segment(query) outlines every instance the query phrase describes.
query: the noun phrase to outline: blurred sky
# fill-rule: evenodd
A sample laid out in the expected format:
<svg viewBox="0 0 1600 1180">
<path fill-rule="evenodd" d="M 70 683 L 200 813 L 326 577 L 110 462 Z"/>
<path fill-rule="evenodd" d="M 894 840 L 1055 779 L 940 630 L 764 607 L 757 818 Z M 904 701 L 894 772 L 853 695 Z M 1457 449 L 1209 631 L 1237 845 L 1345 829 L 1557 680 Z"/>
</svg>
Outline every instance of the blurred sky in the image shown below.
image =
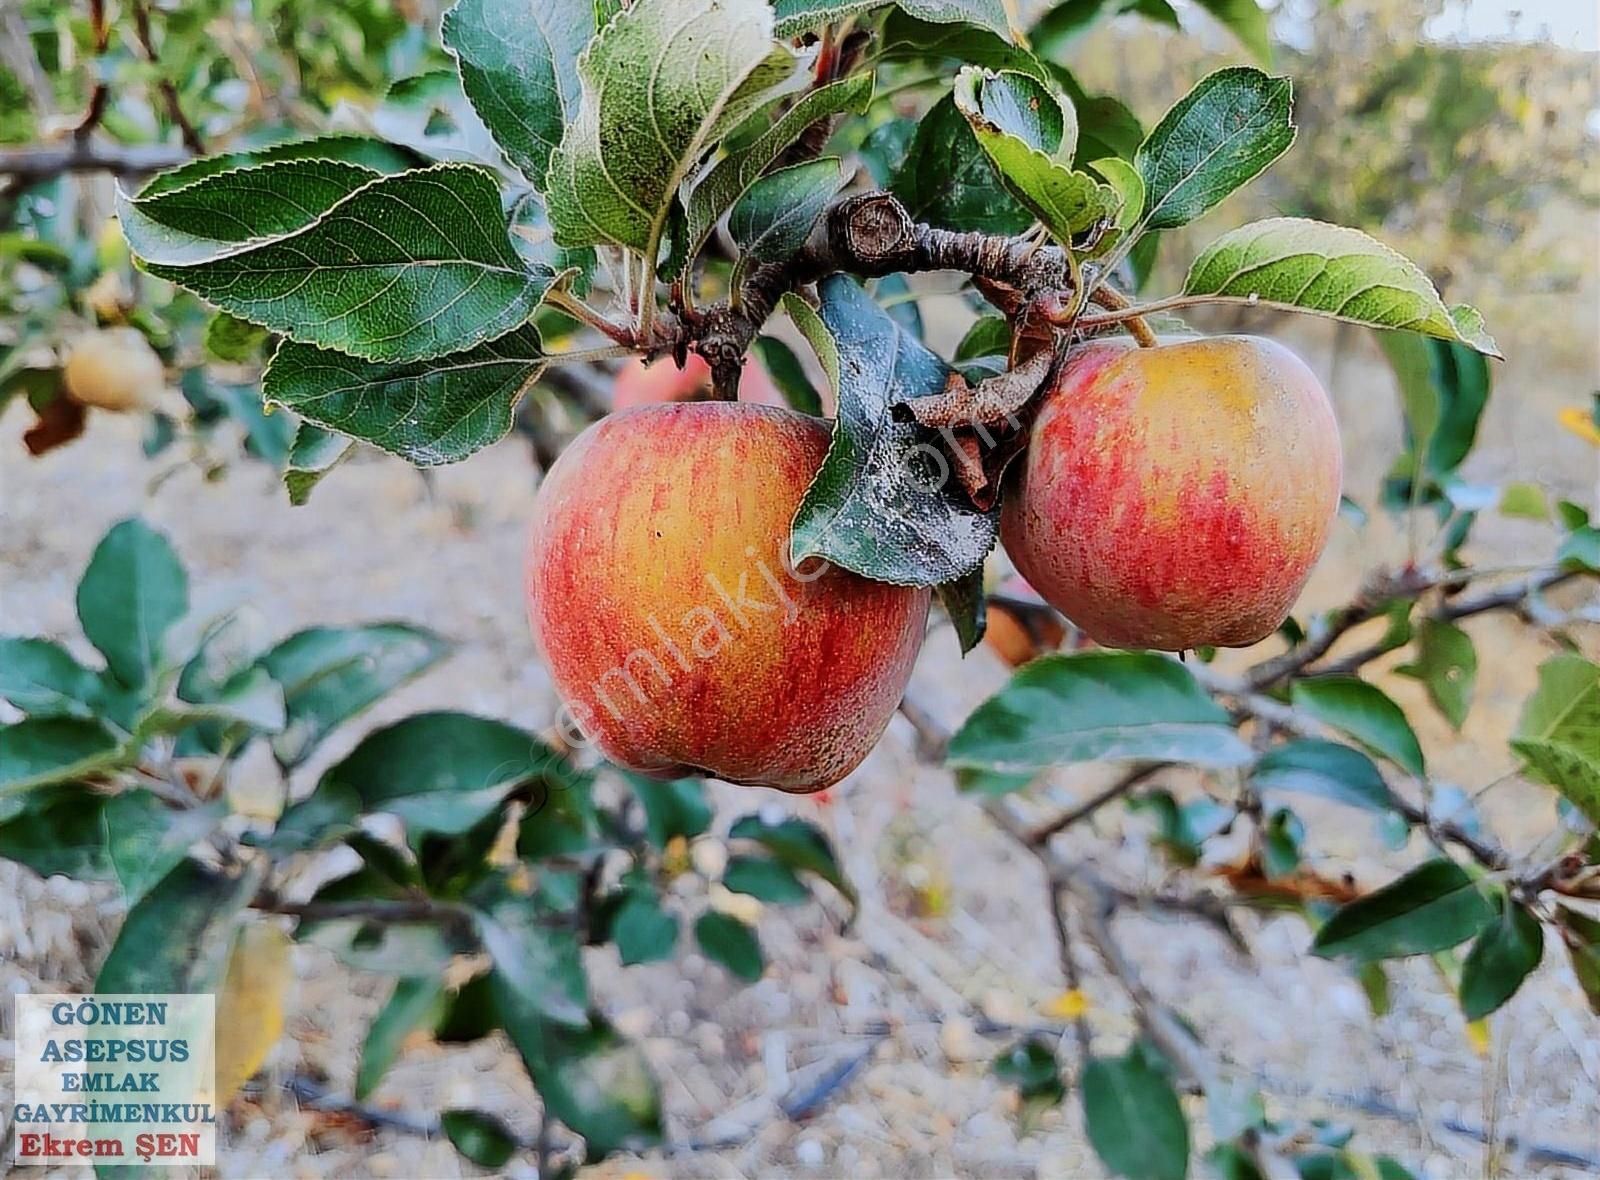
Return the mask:
<svg viewBox="0 0 1600 1180">
<path fill-rule="evenodd" d="M 1430 31 L 1440 38 L 1492 39 L 1511 36 L 1521 39 L 1549 40 L 1570 49 L 1600 50 L 1600 0 L 1468 0 L 1440 16 Z"/>
</svg>

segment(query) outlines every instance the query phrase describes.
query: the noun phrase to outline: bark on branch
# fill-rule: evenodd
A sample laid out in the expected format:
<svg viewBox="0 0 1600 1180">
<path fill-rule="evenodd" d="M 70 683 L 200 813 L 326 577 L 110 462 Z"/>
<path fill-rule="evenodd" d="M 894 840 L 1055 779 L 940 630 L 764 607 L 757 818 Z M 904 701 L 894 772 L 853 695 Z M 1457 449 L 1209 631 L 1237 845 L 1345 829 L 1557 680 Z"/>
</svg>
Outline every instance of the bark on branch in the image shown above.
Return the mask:
<svg viewBox="0 0 1600 1180">
<path fill-rule="evenodd" d="M 174 145 L 157 144 L 123 145 L 73 139 L 56 144 L 0 150 L 0 177 L 14 177 L 25 183 L 47 180 L 62 173 L 104 171 L 120 175 L 142 175 L 177 166 L 193 157 L 188 149 Z"/>
<path fill-rule="evenodd" d="M 830 206 L 804 247 L 788 260 L 761 265 L 747 279 L 736 302 L 717 305 L 666 326 L 672 337 L 660 343 L 670 347 L 680 339 L 689 339 L 710 365 L 718 397 L 735 397 L 743 355 L 783 295 L 841 270 L 867 279 L 902 272 L 954 270 L 1019 291 L 1026 297 L 1070 288 L 1065 257 L 1059 247 L 1043 246 L 1029 239 L 945 230 L 915 221 L 899 200 L 885 191 L 843 196 Z"/>
</svg>

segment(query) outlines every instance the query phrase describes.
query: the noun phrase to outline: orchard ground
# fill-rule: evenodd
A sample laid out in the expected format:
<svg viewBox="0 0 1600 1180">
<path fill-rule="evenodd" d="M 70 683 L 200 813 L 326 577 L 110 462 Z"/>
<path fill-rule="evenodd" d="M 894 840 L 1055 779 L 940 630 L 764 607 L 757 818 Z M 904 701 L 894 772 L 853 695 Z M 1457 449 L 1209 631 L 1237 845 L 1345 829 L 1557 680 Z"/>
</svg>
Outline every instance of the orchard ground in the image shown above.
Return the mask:
<svg viewBox="0 0 1600 1180">
<path fill-rule="evenodd" d="M 1060 978 L 1035 867 L 955 792 L 946 772 L 916 763 L 909 730 L 899 718 L 865 765 L 824 803 L 720 786 L 711 792 L 722 820 L 760 806 L 798 811 L 829 828 L 863 897 L 863 913 L 847 936 L 814 904 L 763 920 L 768 975 L 747 988 L 696 956 L 622 972 L 594 963 L 597 998 L 625 1032 L 640 1037 L 662 1076 L 672 1141 L 735 1139 L 736 1146 L 604 1164 L 598 1176 L 1100 1176 L 1071 1101 L 1019 1134 L 1011 1093 L 988 1069 L 1010 1037 L 978 1035 L 980 1021 L 1037 1026 Z M 168 532 L 190 570 L 197 606 L 249 605 L 270 636 L 304 625 L 390 618 L 426 623 L 461 643 L 452 660 L 395 695 L 317 756 L 326 766 L 368 727 L 427 707 L 468 710 L 542 730 L 557 707 L 521 616 L 521 556 L 535 473 L 525 443 L 515 438 L 426 484 L 405 464 L 379 458 L 347 465 L 301 509 L 291 509 L 264 466 L 242 463 L 212 487 L 189 465 L 157 484 L 173 458 L 142 459 L 136 420 L 97 414 L 83 443 L 32 462 L 22 459 L 23 414 L 1 420 L 0 630 L 78 641 L 72 584 L 107 525 L 137 511 Z M 1366 1149 L 1391 1152 L 1437 1180 L 1487 1175 L 1579 1175 L 1444 1130 L 1452 1122 L 1600 1158 L 1600 1038 L 1555 946 L 1536 977 L 1493 1020 L 1486 1050 L 1471 1043 L 1454 1001 L 1425 959 L 1396 966 L 1392 1013 L 1375 1020 L 1346 970 L 1304 954 L 1310 934 L 1298 919 L 1244 917 L 1255 961 L 1244 961 L 1205 928 L 1127 917 L 1122 928 L 1151 985 L 1260 1082 L 1273 1110 L 1357 1125 Z M 345 970 L 326 951 L 298 946 L 285 1035 L 267 1060 L 264 1091 L 235 1105 L 219 1161 L 222 1176 L 460 1176 L 470 1171 L 448 1144 L 385 1130 L 369 1141 L 335 1119 L 299 1108 L 282 1083 L 306 1076 L 348 1095 L 366 1028 L 392 984 Z M 1502 332 L 1506 354 L 1467 476 L 1489 482 L 1537 475 L 1552 494 L 1592 502 L 1598 494 L 1596 451 L 1554 425 L 1557 408 L 1582 402 L 1596 382 L 1592 337 L 1581 362 L 1552 372 L 1550 350 Z M 67 990 L 87 986 L 122 916 L 116 889 L 37 879 L 9 862 L 0 866 L 0 990 Z M 1472 790 L 1511 768 L 1505 742 L 1547 649 L 1510 618 L 1487 616 L 1469 622 L 1484 668 L 1464 738 L 1423 707 L 1411 713 L 1440 776 Z M 1347 330 L 1335 365 L 1332 326 L 1255 320 L 1248 325 L 1291 342 L 1330 386 L 1345 436 L 1348 492 L 1369 506 L 1401 436 L 1391 376 L 1367 333 Z M 385 1079 L 372 1103 L 423 1121 L 445 1106 L 474 1104 L 530 1132 L 538 1115 L 524 1072 L 501 1041 L 457 1049 L 415 1044 Z M 952 723 L 1003 681 L 1006 671 L 987 648 L 960 666 L 948 631 L 931 636 L 911 684 L 919 699 Z M 1405 534 L 1376 511 L 1363 534 L 1341 519 L 1301 609 L 1340 601 L 1367 567 L 1404 556 Z M 1157 884 L 1164 873 L 1145 820 L 1113 807 L 1070 845 L 1132 881 Z M 1384 881 L 1403 862 L 1385 858 L 1367 817 L 1330 809 L 1319 864 L 1353 867 L 1364 886 Z M 1552 794 L 1509 785 L 1490 791 L 1481 806 L 1512 848 L 1550 829 Z M 1485 516 L 1470 550 L 1486 565 L 1523 563 L 1541 555 L 1537 527 Z M 773 1105 L 858 1057 L 861 1065 L 808 1123 L 788 1123 Z M 1089 970 L 1090 1019 L 1110 1048 L 1133 1024 L 1118 988 Z M 1085 793 L 1110 770 L 1056 772 L 1049 792 L 1058 803 Z M 1409 707 L 1421 700 L 1419 684 L 1385 674 L 1383 686 Z M 1358 1109 L 1368 1098 L 1407 1112 L 1398 1120 Z M 928 308 L 934 343 L 951 344 L 937 307 Z M 1592 331 L 1593 300 L 1569 319 L 1575 331 Z M 251 806 L 247 764 L 236 804 Z M 12 1019 L 9 1002 L 0 1007 L 0 1043 Z"/>
</svg>

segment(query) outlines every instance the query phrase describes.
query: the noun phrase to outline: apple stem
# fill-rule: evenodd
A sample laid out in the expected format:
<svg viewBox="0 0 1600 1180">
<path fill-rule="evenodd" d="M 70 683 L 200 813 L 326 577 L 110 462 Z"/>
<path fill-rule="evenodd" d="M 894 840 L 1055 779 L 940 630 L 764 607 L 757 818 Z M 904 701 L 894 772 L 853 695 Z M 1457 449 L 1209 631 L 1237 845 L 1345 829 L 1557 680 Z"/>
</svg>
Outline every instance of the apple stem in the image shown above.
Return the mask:
<svg viewBox="0 0 1600 1180">
<path fill-rule="evenodd" d="M 1103 284 L 1090 293 L 1089 300 L 1098 306 L 1114 312 L 1130 312 L 1129 317 L 1122 321 L 1122 325 L 1141 347 L 1155 347 L 1158 343 L 1157 337 L 1143 317 L 1126 296 L 1107 284 Z M 1080 326 L 1087 326 L 1089 322 L 1101 318 L 1090 316 L 1079 321 Z"/>
<path fill-rule="evenodd" d="M 634 330 L 615 323 L 578 297 L 559 287 L 553 287 L 545 294 L 544 303 L 562 311 L 621 345 L 631 347 L 637 344 L 637 336 Z"/>
</svg>

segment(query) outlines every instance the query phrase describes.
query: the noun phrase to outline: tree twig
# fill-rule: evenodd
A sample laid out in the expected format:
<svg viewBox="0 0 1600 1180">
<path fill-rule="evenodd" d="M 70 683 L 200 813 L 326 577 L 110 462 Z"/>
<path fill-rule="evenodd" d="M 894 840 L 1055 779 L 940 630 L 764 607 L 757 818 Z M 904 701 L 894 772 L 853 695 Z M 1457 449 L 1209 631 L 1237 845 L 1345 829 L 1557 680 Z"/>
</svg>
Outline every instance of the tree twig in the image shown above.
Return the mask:
<svg viewBox="0 0 1600 1180">
<path fill-rule="evenodd" d="M 982 805 L 986 815 L 1039 862 L 1053 895 L 1060 890 L 1075 901 L 1084 935 L 1133 1002 L 1148 1037 L 1195 1087 L 1208 1090 L 1219 1080 L 1220 1070 L 1185 1025 L 1148 989 L 1134 964 L 1123 951 L 1112 928 L 1110 919 L 1129 896 L 1106 882 L 1085 865 L 1071 863 L 1047 844 L 1034 843 L 1030 827 L 1017 815 L 1005 799 L 989 799 Z M 919 751 L 941 751 L 948 745 L 949 731 L 914 700 L 902 703 L 901 712 L 917 731 Z M 1066 938 L 1065 912 L 1061 911 L 1061 922 L 1055 923 L 1058 938 Z M 1071 956 L 1070 947 L 1063 943 L 1061 952 L 1064 974 Z M 1068 977 L 1069 987 L 1076 975 L 1075 962 Z M 1061 903 L 1052 895 L 1052 914 Z"/>
<path fill-rule="evenodd" d="M 1061 815 L 1031 830 L 1027 837 L 1028 843 L 1037 846 L 1045 844 L 1055 835 L 1091 816 L 1106 805 L 1126 795 L 1134 788 L 1173 764 L 1168 761 L 1136 764 L 1102 790 L 1094 794 Z"/>
<path fill-rule="evenodd" d="M 647 343 L 656 348 L 671 348 L 690 340 L 710 365 L 718 397 L 734 398 L 744 356 L 761 325 L 771 316 L 781 296 L 839 270 L 863 277 L 879 277 L 898 272 L 953 270 L 1007 285 L 1031 296 L 1066 285 L 1066 260 L 1059 247 L 1040 247 L 1030 239 L 945 230 L 914 221 L 899 199 L 884 191 L 838 197 L 829 207 L 805 246 L 788 260 L 760 265 L 746 280 L 736 306 L 725 302 L 681 318 L 665 316 L 656 325 L 659 338 Z"/>
<path fill-rule="evenodd" d="M 183 144 L 192 154 L 203 155 L 206 150 L 204 141 L 183 110 L 177 88 L 170 78 L 162 77 L 158 83 L 158 89 L 162 96 L 170 118 L 179 131 Z M 148 13 L 144 0 L 131 0 L 131 13 L 134 21 L 136 37 L 148 60 L 154 66 L 160 66 L 159 55 L 154 44 Z"/>
<path fill-rule="evenodd" d="M 1211 692 L 1231 698 L 1240 711 L 1295 736 L 1324 739 L 1334 736 L 1328 727 L 1293 706 L 1263 695 L 1251 689 L 1246 681 L 1235 681 L 1202 665 L 1191 670 L 1196 679 Z M 1413 826 L 1422 828 L 1437 840 L 1459 846 L 1486 868 L 1499 871 L 1509 868 L 1512 859 L 1498 845 L 1472 834 L 1453 821 L 1438 820 L 1428 814 L 1425 808 L 1398 796 L 1393 797 L 1394 808 Z"/>
<path fill-rule="evenodd" d="M 15 177 L 26 184 L 49 179 L 59 174 L 73 172 L 105 171 L 121 175 L 142 175 L 177 166 L 192 158 L 190 150 L 172 145 L 155 144 L 125 145 L 73 139 L 62 143 L 11 149 L 0 149 L 0 176 Z"/>
</svg>

